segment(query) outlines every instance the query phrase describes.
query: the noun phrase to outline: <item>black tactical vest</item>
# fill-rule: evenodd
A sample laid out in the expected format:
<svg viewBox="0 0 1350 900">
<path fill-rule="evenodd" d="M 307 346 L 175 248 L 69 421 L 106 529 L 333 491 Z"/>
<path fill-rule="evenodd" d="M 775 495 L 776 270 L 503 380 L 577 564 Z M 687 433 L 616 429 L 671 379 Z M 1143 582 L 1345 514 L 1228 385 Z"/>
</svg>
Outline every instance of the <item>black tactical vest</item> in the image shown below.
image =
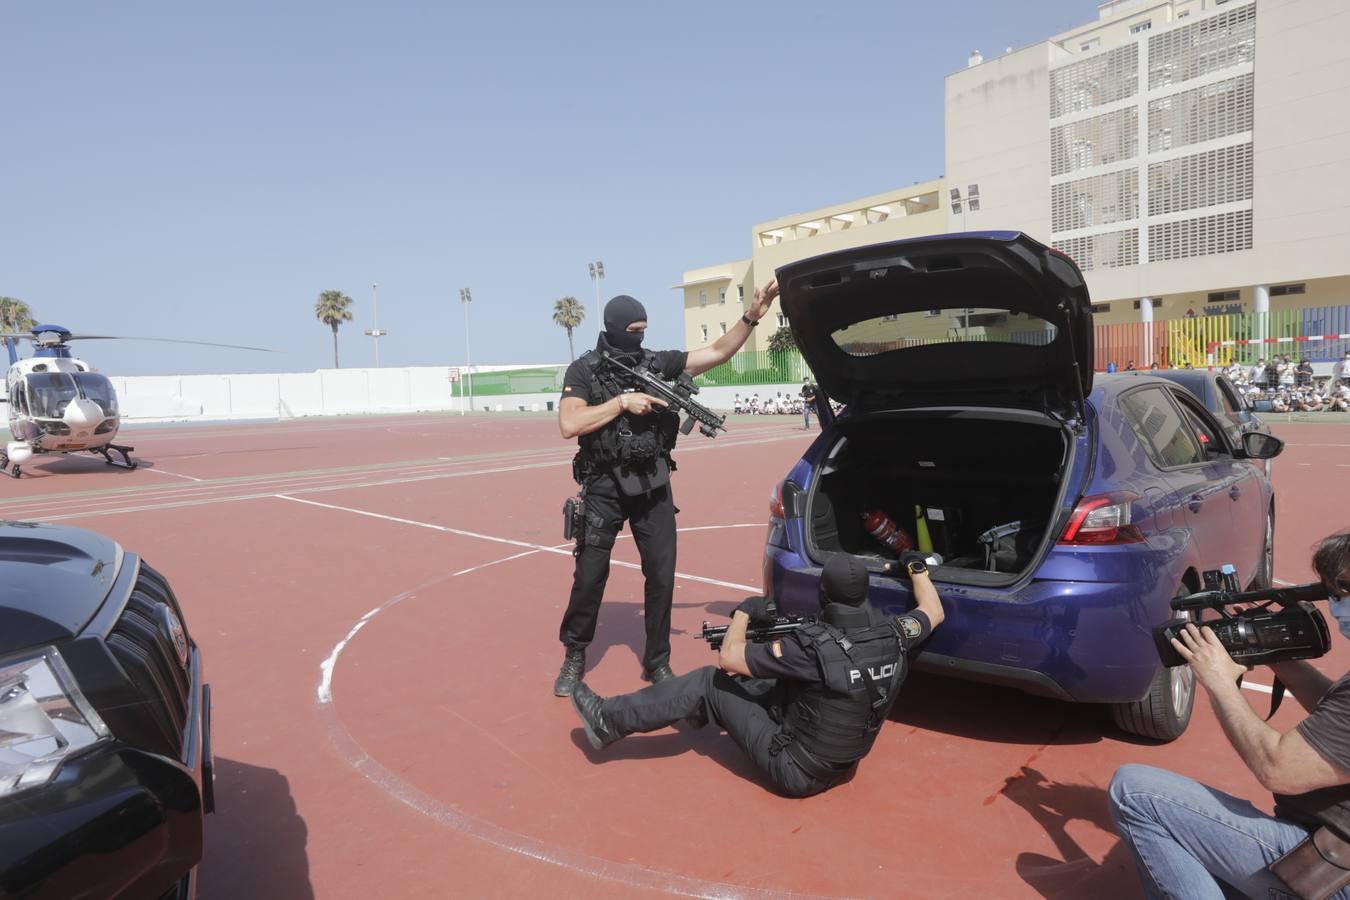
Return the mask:
<svg viewBox="0 0 1350 900">
<path fill-rule="evenodd" d="M 580 449 L 574 462 L 574 476 L 582 483 L 599 474 L 613 472 L 617 475 L 630 473 L 647 474 L 657 472 L 659 459 L 673 471 L 674 465 L 671 453 L 678 436 L 679 416 L 676 411 L 666 409 L 643 415 L 621 415 L 604 427 L 578 438 Z M 604 370 L 599 352 L 589 349 L 579 360 L 587 371 L 593 405 L 606 402 L 633 385 L 625 385 L 621 379 L 627 373 Z M 652 369 L 656 354 L 644 349 L 638 365 Z"/>
<path fill-rule="evenodd" d="M 787 749 L 803 768 L 817 777 L 846 772 L 868 753 L 907 673 L 901 632 L 890 619 L 870 607 L 837 609 L 839 603 L 825 606 L 825 620 L 800 629 L 794 633 L 803 646 L 813 649 L 821 662 L 824 684 L 802 687 L 786 702 L 783 727 L 794 736 Z M 849 619 L 843 629 L 830 622 L 842 623 L 843 613 Z M 866 677 L 871 676 L 871 691 Z"/>
</svg>

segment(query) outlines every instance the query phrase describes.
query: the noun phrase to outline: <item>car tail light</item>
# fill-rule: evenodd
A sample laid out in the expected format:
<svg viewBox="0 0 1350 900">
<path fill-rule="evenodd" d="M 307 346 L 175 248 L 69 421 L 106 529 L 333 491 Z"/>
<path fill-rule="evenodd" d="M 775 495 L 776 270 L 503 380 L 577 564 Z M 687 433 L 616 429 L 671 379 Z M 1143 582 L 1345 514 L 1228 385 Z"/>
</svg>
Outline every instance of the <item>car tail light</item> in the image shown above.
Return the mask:
<svg viewBox="0 0 1350 900">
<path fill-rule="evenodd" d="M 780 519 L 785 518 L 785 514 L 783 506 L 783 488 L 784 482 L 781 481 L 774 486 L 770 496 L 769 511 L 770 517 Z"/>
<path fill-rule="evenodd" d="M 1112 492 L 1083 498 L 1076 507 L 1060 539 L 1060 543 L 1073 544 L 1122 544 L 1140 542 L 1146 539 L 1138 527 L 1131 522 L 1131 504 L 1138 496 L 1129 492 Z"/>
</svg>

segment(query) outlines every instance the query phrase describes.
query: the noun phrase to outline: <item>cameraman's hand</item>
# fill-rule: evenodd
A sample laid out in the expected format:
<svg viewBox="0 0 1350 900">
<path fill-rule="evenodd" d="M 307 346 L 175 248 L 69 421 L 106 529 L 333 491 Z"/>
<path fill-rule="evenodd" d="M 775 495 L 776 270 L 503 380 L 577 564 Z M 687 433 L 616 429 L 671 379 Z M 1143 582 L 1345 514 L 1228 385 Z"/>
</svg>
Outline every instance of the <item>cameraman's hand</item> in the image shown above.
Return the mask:
<svg viewBox="0 0 1350 900">
<path fill-rule="evenodd" d="M 1180 639 L 1174 638 L 1171 643 L 1184 660 L 1190 665 L 1198 681 L 1211 693 L 1237 689 L 1237 680 L 1247 672 L 1247 668 L 1234 661 L 1212 630 L 1206 626 L 1198 627 L 1193 623 L 1188 623 L 1180 633 Z"/>
<path fill-rule="evenodd" d="M 773 624 L 775 617 L 770 613 L 768 600 L 762 596 L 752 596 L 745 599 L 737 606 L 733 612 L 741 612 L 747 615 L 752 625 L 766 624 Z"/>
</svg>

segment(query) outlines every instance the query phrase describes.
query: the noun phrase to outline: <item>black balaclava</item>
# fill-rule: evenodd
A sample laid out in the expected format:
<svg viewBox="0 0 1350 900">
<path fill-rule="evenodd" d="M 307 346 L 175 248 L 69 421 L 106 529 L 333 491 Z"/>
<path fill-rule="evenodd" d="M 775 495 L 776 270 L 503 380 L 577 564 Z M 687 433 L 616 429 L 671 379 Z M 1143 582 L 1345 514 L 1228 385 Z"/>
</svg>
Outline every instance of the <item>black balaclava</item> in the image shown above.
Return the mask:
<svg viewBox="0 0 1350 900">
<path fill-rule="evenodd" d="M 860 558 L 846 553 L 837 553 L 829 559 L 822 570 L 821 583 L 821 601 L 826 622 L 845 628 L 868 625 L 869 619 L 866 601 L 869 583 L 869 576 L 866 566 Z"/>
<path fill-rule="evenodd" d="M 604 310 L 604 322 L 605 330 L 601 336 L 603 341 L 610 348 L 620 353 L 635 354 L 641 350 L 643 336 L 642 332 L 630 332 L 626 330 L 628 326 L 635 322 L 648 320 L 645 309 L 639 301 L 629 295 L 618 295 L 607 303 Z"/>
</svg>

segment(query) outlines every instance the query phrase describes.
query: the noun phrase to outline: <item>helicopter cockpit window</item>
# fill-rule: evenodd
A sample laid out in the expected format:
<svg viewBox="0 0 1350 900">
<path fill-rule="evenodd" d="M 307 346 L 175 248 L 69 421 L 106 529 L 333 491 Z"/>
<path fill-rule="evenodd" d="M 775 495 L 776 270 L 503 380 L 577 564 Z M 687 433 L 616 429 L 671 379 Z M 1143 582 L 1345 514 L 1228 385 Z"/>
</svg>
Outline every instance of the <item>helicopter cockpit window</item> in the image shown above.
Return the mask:
<svg viewBox="0 0 1350 900">
<path fill-rule="evenodd" d="M 17 414 L 27 416 L 29 412 L 23 383 L 21 381 L 14 383 L 10 398 L 10 402 L 13 409 Z"/>
<path fill-rule="evenodd" d="M 67 404 L 78 396 L 76 385 L 71 375 L 59 372 L 31 373 L 26 378 L 26 387 L 32 416 L 40 418 L 62 418 Z"/>
<path fill-rule="evenodd" d="M 101 409 L 104 416 L 116 415 L 118 411 L 116 396 L 111 383 L 107 377 L 101 374 L 90 372 L 80 372 L 73 375 L 83 397 L 97 404 Z"/>
</svg>

